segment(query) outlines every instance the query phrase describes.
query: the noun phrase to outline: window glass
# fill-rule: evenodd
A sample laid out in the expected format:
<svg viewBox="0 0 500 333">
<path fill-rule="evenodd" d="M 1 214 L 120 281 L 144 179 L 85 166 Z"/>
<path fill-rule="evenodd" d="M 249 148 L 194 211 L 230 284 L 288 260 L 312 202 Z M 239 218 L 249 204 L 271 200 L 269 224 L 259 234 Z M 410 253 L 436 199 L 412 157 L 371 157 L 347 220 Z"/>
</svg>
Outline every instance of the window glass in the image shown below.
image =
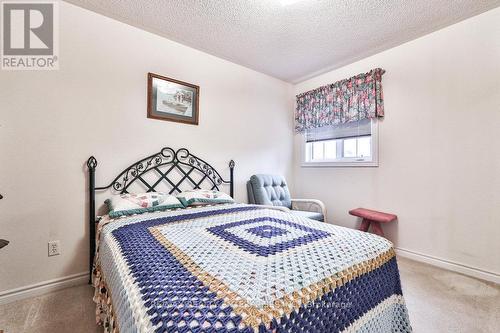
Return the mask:
<svg viewBox="0 0 500 333">
<path fill-rule="evenodd" d="M 324 158 L 330 160 L 332 160 L 336 159 L 337 155 L 336 148 L 337 143 L 336 140 L 330 140 L 324 142 Z"/>
<path fill-rule="evenodd" d="M 371 137 L 360 137 L 362 138 L 358 138 L 357 157 L 370 157 L 371 155 Z"/>
<path fill-rule="evenodd" d="M 344 139 L 343 144 L 343 157 L 350 158 L 357 157 L 357 139 L 355 138 L 353 139 Z"/>
<path fill-rule="evenodd" d="M 315 160 L 320 160 L 324 158 L 323 151 L 323 142 L 319 141 L 320 142 L 313 142 L 312 152 L 313 154 L 312 159 Z"/>
</svg>

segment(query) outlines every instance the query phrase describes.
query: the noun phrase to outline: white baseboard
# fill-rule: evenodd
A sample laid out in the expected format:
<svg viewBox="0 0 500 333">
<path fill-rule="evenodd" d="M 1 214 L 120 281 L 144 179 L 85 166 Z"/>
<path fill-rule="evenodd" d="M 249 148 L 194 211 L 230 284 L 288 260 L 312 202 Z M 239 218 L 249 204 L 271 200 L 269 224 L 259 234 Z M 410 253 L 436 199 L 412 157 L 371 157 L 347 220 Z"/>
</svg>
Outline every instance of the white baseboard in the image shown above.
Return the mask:
<svg viewBox="0 0 500 333">
<path fill-rule="evenodd" d="M 408 250 L 396 247 L 396 254 L 402 257 L 425 263 L 459 273 L 484 280 L 500 284 L 500 275 L 496 273 L 479 269 L 462 264 L 431 256 Z"/>
<path fill-rule="evenodd" d="M 0 292 L 0 305 L 27 298 L 34 297 L 54 291 L 74 286 L 81 285 L 88 283 L 89 275 L 88 271 L 79 273 L 60 278 L 49 280 L 34 284 Z"/>
</svg>

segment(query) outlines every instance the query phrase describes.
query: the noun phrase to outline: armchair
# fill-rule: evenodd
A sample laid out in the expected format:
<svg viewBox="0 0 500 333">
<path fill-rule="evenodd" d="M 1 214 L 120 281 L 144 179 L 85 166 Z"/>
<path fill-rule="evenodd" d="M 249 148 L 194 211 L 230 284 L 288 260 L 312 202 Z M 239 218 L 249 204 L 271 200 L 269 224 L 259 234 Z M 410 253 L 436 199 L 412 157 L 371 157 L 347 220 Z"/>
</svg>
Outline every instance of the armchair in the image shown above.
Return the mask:
<svg viewBox="0 0 500 333">
<path fill-rule="evenodd" d="M 326 221 L 326 207 L 320 200 L 312 199 L 292 199 L 285 179 L 281 176 L 277 175 L 271 175 L 260 174 L 253 175 L 247 183 L 247 188 L 249 203 L 268 206 L 277 209 L 289 211 L 294 214 L 320 221 Z"/>
</svg>

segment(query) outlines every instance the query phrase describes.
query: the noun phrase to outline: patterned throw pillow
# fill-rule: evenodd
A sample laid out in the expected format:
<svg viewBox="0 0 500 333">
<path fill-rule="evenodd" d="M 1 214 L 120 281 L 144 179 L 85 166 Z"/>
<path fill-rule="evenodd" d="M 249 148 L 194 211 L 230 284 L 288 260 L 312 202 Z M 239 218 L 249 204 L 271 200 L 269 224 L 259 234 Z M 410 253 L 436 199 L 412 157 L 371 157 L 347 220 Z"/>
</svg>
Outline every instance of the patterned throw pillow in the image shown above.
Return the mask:
<svg viewBox="0 0 500 333">
<path fill-rule="evenodd" d="M 132 194 L 134 193 L 126 194 L 116 195 L 111 198 L 106 200 L 105 203 L 108 207 L 109 211 L 109 216 L 112 218 L 148 212 L 160 211 L 178 208 L 185 208 L 175 196 L 161 192 L 150 192 L 148 193 Z"/>
<path fill-rule="evenodd" d="M 215 204 L 234 203 L 234 200 L 228 194 L 221 192 L 213 190 L 188 190 L 178 194 L 177 197 L 183 205 L 187 207 L 191 206 L 210 205 Z"/>
</svg>

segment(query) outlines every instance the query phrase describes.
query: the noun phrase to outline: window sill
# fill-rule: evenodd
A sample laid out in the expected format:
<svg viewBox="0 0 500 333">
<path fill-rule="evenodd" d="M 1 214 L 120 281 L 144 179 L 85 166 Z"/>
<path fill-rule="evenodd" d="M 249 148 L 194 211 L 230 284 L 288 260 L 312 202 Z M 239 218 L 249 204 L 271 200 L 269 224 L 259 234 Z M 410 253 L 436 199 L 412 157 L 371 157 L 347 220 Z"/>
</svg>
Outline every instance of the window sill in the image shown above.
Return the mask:
<svg viewBox="0 0 500 333">
<path fill-rule="evenodd" d="M 377 161 L 373 161 L 353 162 L 346 161 L 344 162 L 305 162 L 301 163 L 301 167 L 321 168 L 322 167 L 378 167 L 378 163 Z"/>
</svg>

